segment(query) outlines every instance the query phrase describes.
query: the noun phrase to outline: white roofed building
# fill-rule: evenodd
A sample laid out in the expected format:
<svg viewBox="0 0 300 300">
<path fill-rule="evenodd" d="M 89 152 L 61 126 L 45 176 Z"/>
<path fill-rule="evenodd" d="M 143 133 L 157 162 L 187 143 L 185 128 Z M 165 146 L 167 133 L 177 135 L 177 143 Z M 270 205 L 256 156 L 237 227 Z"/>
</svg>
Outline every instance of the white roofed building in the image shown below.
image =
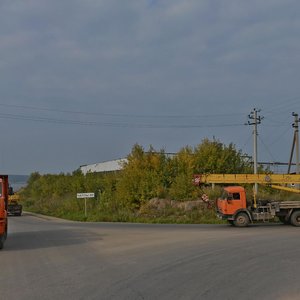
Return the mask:
<svg viewBox="0 0 300 300">
<path fill-rule="evenodd" d="M 91 173 L 99 172 L 97 173 L 108 172 L 118 171 L 122 170 L 124 163 L 126 163 L 129 161 L 125 158 L 121 159 L 120 159 L 109 161 L 94 164 L 84 165 L 80 166 L 80 169 L 84 175 L 85 175 L 90 172 Z"/>
</svg>

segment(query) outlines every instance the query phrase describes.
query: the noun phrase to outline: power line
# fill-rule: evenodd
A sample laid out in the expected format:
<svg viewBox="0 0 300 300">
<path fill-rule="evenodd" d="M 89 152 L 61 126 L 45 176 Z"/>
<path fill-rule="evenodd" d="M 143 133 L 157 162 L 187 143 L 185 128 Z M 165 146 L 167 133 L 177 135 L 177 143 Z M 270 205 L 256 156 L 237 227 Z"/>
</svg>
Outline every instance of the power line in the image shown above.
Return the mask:
<svg viewBox="0 0 300 300">
<path fill-rule="evenodd" d="M 258 137 L 259 139 L 262 144 L 266 150 L 267 152 L 270 156 L 273 161 L 277 161 L 276 160 L 271 152 L 267 146 L 264 142 L 260 137 L 259 135 Z"/>
<path fill-rule="evenodd" d="M 291 123 L 288 121 L 290 117 L 289 116 L 284 119 L 285 120 L 280 121 L 276 119 L 273 119 L 269 117 L 265 117 L 265 120 L 273 122 L 273 125 L 268 125 L 270 126 L 274 126 L 274 127 L 286 125 Z"/>
<path fill-rule="evenodd" d="M 38 111 L 56 112 L 63 113 L 72 114 L 85 115 L 98 116 L 121 117 L 128 117 L 133 118 L 131 117 L 142 118 L 201 118 L 222 117 L 229 117 L 233 116 L 242 115 L 239 113 L 221 114 L 217 114 L 195 115 L 154 115 L 132 114 L 128 114 L 106 113 L 77 111 L 71 110 L 56 109 L 41 107 L 18 105 L 0 103 L 0 106 L 4 106 L 5 107 L 22 109 Z"/>
<path fill-rule="evenodd" d="M 41 122 L 70 125 L 94 126 L 103 127 L 113 127 L 124 128 L 122 127 L 131 128 L 175 128 L 179 129 L 200 128 L 211 128 L 228 127 L 232 127 L 243 126 L 245 125 L 240 123 L 228 124 L 222 124 L 208 125 L 194 124 L 196 125 L 190 124 L 185 124 L 181 125 L 177 124 L 166 125 L 162 124 L 151 124 L 129 123 L 105 122 L 85 121 L 71 120 L 43 117 L 30 116 L 13 114 L 8 114 L 0 113 L 0 118 L 5 119 L 9 119 L 29 121 L 36 122 Z"/>
<path fill-rule="evenodd" d="M 284 128 L 286 129 L 273 141 L 269 143 L 270 145 L 271 146 L 275 144 L 280 141 L 280 138 L 286 134 L 290 129 L 290 126 L 286 127 L 288 128 Z"/>
<path fill-rule="evenodd" d="M 285 112 L 286 110 L 289 106 L 292 106 L 296 104 L 299 104 L 299 101 L 300 97 L 295 97 L 287 99 L 286 99 L 276 105 L 274 105 L 273 104 L 272 109 L 268 110 L 265 111 L 266 114 L 273 114 L 277 111 L 279 112 L 277 113 L 282 113 L 283 109 L 284 109 Z"/>
</svg>

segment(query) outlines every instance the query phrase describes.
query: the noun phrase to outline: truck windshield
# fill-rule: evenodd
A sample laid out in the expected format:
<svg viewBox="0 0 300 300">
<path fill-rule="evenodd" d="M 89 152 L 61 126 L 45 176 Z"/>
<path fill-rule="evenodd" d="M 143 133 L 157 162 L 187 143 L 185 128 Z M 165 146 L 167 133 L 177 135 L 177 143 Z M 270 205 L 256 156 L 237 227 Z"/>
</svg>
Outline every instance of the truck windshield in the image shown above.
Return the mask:
<svg viewBox="0 0 300 300">
<path fill-rule="evenodd" d="M 224 191 L 220 199 L 225 200 L 240 200 L 240 194 L 238 193 L 229 193 L 225 191 Z"/>
<path fill-rule="evenodd" d="M 221 197 L 219 198 L 222 200 L 226 200 L 231 196 L 227 193 L 229 192 L 223 191 L 223 193 Z"/>
</svg>

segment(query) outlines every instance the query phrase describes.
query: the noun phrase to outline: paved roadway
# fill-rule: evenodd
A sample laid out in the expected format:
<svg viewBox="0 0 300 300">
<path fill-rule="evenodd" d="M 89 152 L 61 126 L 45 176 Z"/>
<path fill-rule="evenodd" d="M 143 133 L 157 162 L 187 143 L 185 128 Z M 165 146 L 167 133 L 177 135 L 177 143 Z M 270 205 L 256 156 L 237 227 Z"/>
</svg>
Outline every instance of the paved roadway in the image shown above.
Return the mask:
<svg viewBox="0 0 300 300">
<path fill-rule="evenodd" d="M 300 228 L 282 225 L 272 225 L 254 226 L 247 228 L 236 228 L 225 225 L 155 225 L 108 223 L 84 223 L 65 221 L 53 218 L 41 217 L 26 214 L 21 217 L 9 217 L 9 236 L 4 248 L 0 253 L 0 300 L 29 299 L 142 299 L 226 299 L 300 299 Z"/>
</svg>

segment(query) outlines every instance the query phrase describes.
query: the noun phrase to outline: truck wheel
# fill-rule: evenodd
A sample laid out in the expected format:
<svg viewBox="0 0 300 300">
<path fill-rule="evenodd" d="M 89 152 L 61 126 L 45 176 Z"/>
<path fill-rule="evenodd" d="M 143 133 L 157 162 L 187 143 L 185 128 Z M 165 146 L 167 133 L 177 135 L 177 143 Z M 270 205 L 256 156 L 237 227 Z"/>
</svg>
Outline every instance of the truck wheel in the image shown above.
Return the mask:
<svg viewBox="0 0 300 300">
<path fill-rule="evenodd" d="M 234 226 L 239 227 L 246 227 L 248 226 L 250 221 L 248 215 L 245 213 L 239 213 L 236 217 L 234 221 Z"/>
<path fill-rule="evenodd" d="M 294 211 L 291 216 L 291 224 L 298 227 L 300 226 L 300 211 Z"/>
</svg>

